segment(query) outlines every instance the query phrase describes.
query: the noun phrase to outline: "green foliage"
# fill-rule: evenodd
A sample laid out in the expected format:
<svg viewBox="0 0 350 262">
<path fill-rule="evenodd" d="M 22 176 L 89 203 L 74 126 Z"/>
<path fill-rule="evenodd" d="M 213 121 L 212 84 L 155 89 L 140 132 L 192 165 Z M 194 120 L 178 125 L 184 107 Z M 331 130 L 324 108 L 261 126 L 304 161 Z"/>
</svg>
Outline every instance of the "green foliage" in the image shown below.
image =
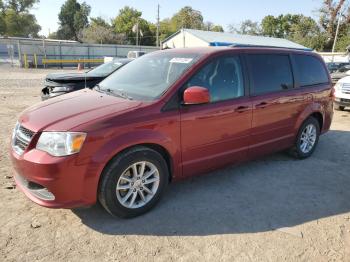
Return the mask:
<svg viewBox="0 0 350 262">
<path fill-rule="evenodd" d="M 222 26 L 220 25 L 214 25 L 210 30 L 210 31 L 219 32 L 224 32 L 224 30 Z"/>
<path fill-rule="evenodd" d="M 241 34 L 256 35 L 260 35 L 261 33 L 261 28 L 258 22 L 253 22 L 253 21 L 248 19 L 248 20 L 243 21 L 239 26 L 237 29 L 234 25 L 229 25 L 229 31 L 233 33 Z"/>
<path fill-rule="evenodd" d="M 310 17 L 299 15 L 286 14 L 275 17 L 270 15 L 264 18 L 261 23 L 262 35 L 281 38 L 285 38 L 305 46 L 319 51 L 323 50 L 326 45 L 327 39 L 327 35 L 321 29 L 315 20 Z"/>
<path fill-rule="evenodd" d="M 7 1 L 0 1 L 0 34 L 2 35 L 24 37 L 38 37 L 38 33 L 41 28 L 37 23 L 35 16 L 29 13 L 29 12 L 33 5 L 39 2 L 38 0 L 9 0 Z"/>
<path fill-rule="evenodd" d="M 203 17 L 200 11 L 195 10 L 191 7 L 189 6 L 185 6 L 171 18 L 172 30 L 176 31 L 182 28 L 191 29 L 202 29 L 203 27 Z"/>
<path fill-rule="evenodd" d="M 339 34 L 339 38 L 337 42 L 335 50 L 339 52 L 343 52 L 349 49 L 347 49 L 350 45 L 350 25 L 349 23 L 341 34 Z"/>
<path fill-rule="evenodd" d="M 39 2 L 39 0 L 8 0 L 7 3 L 8 8 L 13 10 L 17 13 L 21 13 L 26 12 L 33 7 L 33 5 Z"/>
<path fill-rule="evenodd" d="M 66 39 L 80 41 L 79 36 L 79 32 L 88 26 L 89 22 L 88 19 L 91 9 L 91 7 L 84 2 L 81 4 L 76 1 L 78 0 L 67 0 L 62 6 L 58 17 L 60 22 L 60 26 L 57 32 L 57 37 L 61 39 Z"/>
<path fill-rule="evenodd" d="M 121 34 L 125 34 L 127 39 L 126 42 L 128 44 L 136 44 L 136 39 L 137 33 L 132 29 L 136 29 L 138 23 L 138 27 L 139 33 L 138 32 L 139 39 L 139 44 L 144 45 L 155 45 L 155 36 L 154 32 L 152 32 L 150 23 L 141 17 L 142 16 L 142 12 L 127 6 L 120 10 L 119 9 L 119 13 L 112 23 L 115 32 Z"/>
<path fill-rule="evenodd" d="M 85 28 L 80 32 L 80 36 L 79 36 L 82 41 L 88 43 L 111 44 L 124 44 L 126 39 L 125 38 L 125 34 L 119 34 L 115 33 L 112 26 L 106 21 L 102 18 L 101 17 L 97 17 L 95 18 L 91 18 L 91 22 L 89 26 Z"/>
<path fill-rule="evenodd" d="M 91 22 L 90 21 L 91 26 L 101 26 L 107 28 L 111 28 L 111 25 L 105 20 L 101 17 L 97 17 L 95 18 L 90 18 Z"/>
</svg>

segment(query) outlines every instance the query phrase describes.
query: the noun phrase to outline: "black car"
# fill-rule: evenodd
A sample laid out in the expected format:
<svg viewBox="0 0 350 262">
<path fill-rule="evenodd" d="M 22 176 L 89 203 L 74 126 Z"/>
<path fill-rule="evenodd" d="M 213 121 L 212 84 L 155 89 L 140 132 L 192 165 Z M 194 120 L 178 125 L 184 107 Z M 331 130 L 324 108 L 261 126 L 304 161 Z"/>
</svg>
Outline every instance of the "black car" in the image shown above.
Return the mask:
<svg viewBox="0 0 350 262">
<path fill-rule="evenodd" d="M 347 75 L 347 73 L 350 69 L 350 64 L 344 64 L 344 65 L 340 67 L 335 71 L 334 70 L 331 74 L 330 73 L 333 84 L 335 84 L 342 78 L 346 77 Z"/>
<path fill-rule="evenodd" d="M 99 83 L 108 76 L 126 64 L 133 60 L 131 59 L 114 59 L 113 61 L 105 63 L 87 72 L 83 73 L 53 73 L 47 75 L 44 83 L 45 87 L 42 89 L 41 96 L 42 100 L 44 100 L 78 90 L 85 88 L 92 88 Z"/>
</svg>

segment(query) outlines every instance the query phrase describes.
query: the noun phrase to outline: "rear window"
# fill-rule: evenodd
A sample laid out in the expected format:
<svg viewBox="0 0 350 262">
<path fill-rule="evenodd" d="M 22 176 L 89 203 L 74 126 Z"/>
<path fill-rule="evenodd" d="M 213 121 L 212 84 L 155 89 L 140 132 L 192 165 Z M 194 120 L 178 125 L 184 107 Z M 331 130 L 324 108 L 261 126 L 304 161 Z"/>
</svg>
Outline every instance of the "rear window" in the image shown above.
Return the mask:
<svg viewBox="0 0 350 262">
<path fill-rule="evenodd" d="M 328 74 L 325 68 L 320 60 L 315 57 L 311 56 L 303 55 L 295 55 L 295 60 L 298 72 L 299 72 L 299 77 L 300 85 L 303 86 L 307 86 L 327 83 L 329 82 L 328 75 Z"/>
<path fill-rule="evenodd" d="M 247 57 L 251 74 L 252 81 L 251 85 L 252 87 L 251 94 L 256 95 L 279 91 L 287 89 L 292 88 L 294 83 L 290 60 L 288 55 L 278 54 L 256 54 L 252 55 L 248 55 Z"/>
</svg>

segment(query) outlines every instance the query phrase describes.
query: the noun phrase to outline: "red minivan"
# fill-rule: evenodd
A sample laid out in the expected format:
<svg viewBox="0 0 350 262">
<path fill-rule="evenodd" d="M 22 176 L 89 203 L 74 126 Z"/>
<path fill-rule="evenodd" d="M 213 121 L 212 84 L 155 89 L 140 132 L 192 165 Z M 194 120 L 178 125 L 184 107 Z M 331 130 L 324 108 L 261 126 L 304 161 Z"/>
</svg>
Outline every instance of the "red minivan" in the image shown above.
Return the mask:
<svg viewBox="0 0 350 262">
<path fill-rule="evenodd" d="M 323 59 L 313 52 L 293 49 L 241 46 L 237 47 L 219 47 L 176 49 L 154 52 L 136 59 L 107 78 L 92 90 L 85 89 L 42 102 L 24 111 L 19 118 L 12 136 L 11 156 L 15 172 L 15 179 L 18 186 L 30 199 L 40 205 L 53 208 L 71 208 L 95 204 L 97 199 L 109 213 L 121 217 L 137 216 L 151 209 L 160 198 L 168 182 L 199 174 L 275 152 L 288 149 L 299 159 L 310 157 L 315 149 L 320 135 L 329 130 L 333 114 L 331 81 Z"/>
</svg>

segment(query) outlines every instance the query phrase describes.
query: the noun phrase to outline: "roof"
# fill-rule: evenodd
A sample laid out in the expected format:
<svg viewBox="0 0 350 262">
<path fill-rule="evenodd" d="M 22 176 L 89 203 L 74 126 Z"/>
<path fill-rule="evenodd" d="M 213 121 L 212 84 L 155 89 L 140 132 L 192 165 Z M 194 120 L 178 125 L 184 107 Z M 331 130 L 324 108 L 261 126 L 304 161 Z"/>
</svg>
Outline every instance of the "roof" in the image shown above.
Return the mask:
<svg viewBox="0 0 350 262">
<path fill-rule="evenodd" d="M 189 29 L 182 29 L 186 32 L 191 34 L 204 41 L 208 43 L 208 45 L 215 46 L 225 46 L 234 45 L 251 46 L 274 47 L 280 47 L 293 49 L 312 50 L 302 45 L 293 42 L 286 39 L 269 37 L 260 36 L 244 35 L 235 34 L 223 32 L 216 32 L 199 30 Z M 178 34 L 182 32 L 182 30 L 180 30 L 163 41 L 163 43 Z"/>
</svg>

